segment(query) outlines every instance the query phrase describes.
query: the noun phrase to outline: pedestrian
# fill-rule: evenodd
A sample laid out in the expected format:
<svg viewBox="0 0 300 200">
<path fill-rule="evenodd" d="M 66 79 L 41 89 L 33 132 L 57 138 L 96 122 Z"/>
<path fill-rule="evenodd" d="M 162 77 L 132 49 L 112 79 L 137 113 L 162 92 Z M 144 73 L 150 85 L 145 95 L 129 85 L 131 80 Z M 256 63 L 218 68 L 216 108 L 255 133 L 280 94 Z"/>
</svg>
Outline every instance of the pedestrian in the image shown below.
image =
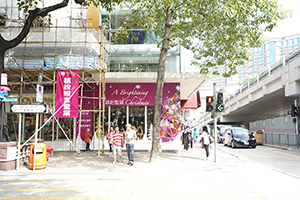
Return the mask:
<svg viewBox="0 0 300 200">
<path fill-rule="evenodd" d="M 112 154 L 113 145 L 112 142 L 112 136 L 114 132 L 114 129 L 111 125 L 110 129 L 110 133 L 109 131 L 106 136 L 108 140 L 109 146 L 109 150 L 110 154 L 109 158 L 110 157 L 114 156 Z"/>
<path fill-rule="evenodd" d="M 187 127 L 185 127 L 182 135 L 182 142 L 184 146 L 184 152 L 188 152 L 189 144 L 189 138 L 190 134 L 187 130 Z"/>
<path fill-rule="evenodd" d="M 189 141 L 191 148 L 192 150 L 193 148 L 193 142 L 194 144 L 193 139 L 193 131 L 189 129 L 191 128 L 189 127 L 188 126 L 187 130 L 189 134 L 189 138 L 188 136 L 189 140 Z"/>
<path fill-rule="evenodd" d="M 134 161 L 134 144 L 133 140 L 136 139 L 137 139 L 136 131 L 131 128 L 131 124 L 127 124 L 126 127 L 127 131 L 126 129 L 125 135 L 126 147 L 128 157 L 128 161 L 129 160 L 127 164 L 132 166 Z"/>
<path fill-rule="evenodd" d="M 90 134 L 90 130 L 88 127 L 86 131 L 84 134 L 84 140 L 86 144 L 86 152 L 89 152 L 90 150 L 90 141 L 92 137 L 91 132 Z"/>
<path fill-rule="evenodd" d="M 197 130 L 196 129 L 195 127 L 194 130 L 191 132 L 193 132 L 193 136 L 194 142 L 195 144 L 197 142 L 198 134 Z"/>
<path fill-rule="evenodd" d="M 117 156 L 116 154 L 120 155 L 119 156 L 119 162 L 122 162 L 122 146 L 124 138 L 123 137 L 123 133 L 119 131 L 119 127 L 117 126 L 116 125 L 115 130 L 112 135 L 113 149 L 113 155 L 114 159 L 113 164 L 117 163 L 116 162 L 116 158 Z"/>
<path fill-rule="evenodd" d="M 206 153 L 206 160 L 208 160 L 209 154 L 209 145 L 210 143 L 209 136 L 210 138 L 207 127 L 205 126 L 204 125 L 203 130 L 201 136 L 200 136 L 203 141 L 203 143 Z"/>
</svg>

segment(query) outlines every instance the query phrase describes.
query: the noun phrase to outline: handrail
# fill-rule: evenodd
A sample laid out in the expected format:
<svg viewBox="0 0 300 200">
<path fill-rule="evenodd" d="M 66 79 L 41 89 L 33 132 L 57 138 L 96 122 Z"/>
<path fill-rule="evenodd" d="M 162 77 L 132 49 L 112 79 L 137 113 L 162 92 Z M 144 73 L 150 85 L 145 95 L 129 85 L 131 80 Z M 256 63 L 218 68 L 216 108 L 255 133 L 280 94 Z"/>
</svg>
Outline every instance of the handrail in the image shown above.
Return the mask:
<svg viewBox="0 0 300 200">
<path fill-rule="evenodd" d="M 282 60 L 279 61 L 272 66 L 271 65 L 270 69 L 267 69 L 258 74 L 257 77 L 254 77 L 245 83 L 241 85 L 239 89 L 234 92 L 229 97 L 225 98 L 225 102 L 227 102 L 232 99 L 239 95 L 244 91 L 249 88 L 255 85 L 262 80 L 270 76 L 275 72 L 280 69 L 287 64 L 291 62 L 293 58 L 300 54 L 300 49 L 299 49 L 295 51 L 286 56 L 286 58 Z"/>
</svg>

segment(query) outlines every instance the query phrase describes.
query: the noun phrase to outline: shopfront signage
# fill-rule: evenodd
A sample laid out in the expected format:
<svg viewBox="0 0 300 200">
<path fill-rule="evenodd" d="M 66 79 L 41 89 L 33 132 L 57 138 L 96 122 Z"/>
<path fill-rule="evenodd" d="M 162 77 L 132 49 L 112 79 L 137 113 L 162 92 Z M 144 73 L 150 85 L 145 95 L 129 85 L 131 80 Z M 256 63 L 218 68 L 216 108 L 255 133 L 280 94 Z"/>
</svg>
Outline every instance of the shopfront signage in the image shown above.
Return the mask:
<svg viewBox="0 0 300 200">
<path fill-rule="evenodd" d="M 37 105 L 27 105 L 19 104 L 21 105 L 14 104 L 12 105 L 11 106 L 11 112 L 16 113 L 48 113 L 48 106 L 43 104 Z"/>
<path fill-rule="evenodd" d="M 106 98 L 105 105 L 108 106 L 154 106 L 155 97 L 156 83 L 106 83 L 106 95 L 105 100 Z M 172 94 L 174 94 L 180 90 L 180 83 L 165 83 L 163 89 L 163 101 L 171 97 Z"/>
<path fill-rule="evenodd" d="M 18 98 L 5 98 L 7 99 L 3 99 L 2 102 L 18 102 Z"/>
</svg>

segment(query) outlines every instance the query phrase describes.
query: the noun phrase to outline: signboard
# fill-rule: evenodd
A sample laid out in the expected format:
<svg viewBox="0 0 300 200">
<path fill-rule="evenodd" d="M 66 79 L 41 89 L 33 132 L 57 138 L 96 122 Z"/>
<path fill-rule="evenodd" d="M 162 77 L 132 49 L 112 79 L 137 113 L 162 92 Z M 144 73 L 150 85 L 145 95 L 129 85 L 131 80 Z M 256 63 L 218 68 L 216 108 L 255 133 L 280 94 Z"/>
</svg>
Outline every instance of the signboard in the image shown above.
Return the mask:
<svg viewBox="0 0 300 200">
<path fill-rule="evenodd" d="M 6 86 L 5 86 L 0 86 L 0 92 L 8 92 L 12 90 L 8 87 Z"/>
<path fill-rule="evenodd" d="M 5 73 L 1 73 L 1 85 L 7 85 L 7 74 Z"/>
<path fill-rule="evenodd" d="M 37 105 L 26 105 L 20 104 L 22 105 L 13 104 L 15 105 L 11 105 L 11 112 L 16 113 L 48 113 L 48 106 L 43 104 Z"/>
<path fill-rule="evenodd" d="M 18 98 L 5 98 L 7 99 L 3 99 L 2 102 L 18 102 Z"/>
<path fill-rule="evenodd" d="M 44 87 L 38 84 L 37 83 L 36 98 L 36 102 L 43 103 L 43 97 Z"/>
<path fill-rule="evenodd" d="M 42 80 L 43 76 L 40 72 L 39 74 L 38 81 L 41 86 L 42 84 Z"/>
</svg>

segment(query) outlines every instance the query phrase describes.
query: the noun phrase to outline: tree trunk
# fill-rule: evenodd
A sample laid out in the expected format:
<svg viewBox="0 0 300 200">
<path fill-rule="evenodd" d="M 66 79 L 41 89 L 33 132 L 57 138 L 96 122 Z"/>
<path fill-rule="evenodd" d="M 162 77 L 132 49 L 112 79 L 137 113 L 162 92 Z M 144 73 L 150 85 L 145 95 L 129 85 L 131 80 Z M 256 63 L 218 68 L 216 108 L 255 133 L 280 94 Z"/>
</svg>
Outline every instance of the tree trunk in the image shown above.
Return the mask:
<svg viewBox="0 0 300 200">
<path fill-rule="evenodd" d="M 155 99 L 154 108 L 153 130 L 152 141 L 152 146 L 149 163 L 150 162 L 156 162 L 158 157 L 160 144 L 160 126 L 162 110 L 162 96 L 164 80 L 166 58 L 169 47 L 170 38 L 172 29 L 172 21 L 174 9 L 172 7 L 168 7 L 167 10 L 166 15 L 166 19 L 165 30 L 164 39 L 161 51 L 159 60 L 157 76 L 156 85 Z"/>
</svg>

